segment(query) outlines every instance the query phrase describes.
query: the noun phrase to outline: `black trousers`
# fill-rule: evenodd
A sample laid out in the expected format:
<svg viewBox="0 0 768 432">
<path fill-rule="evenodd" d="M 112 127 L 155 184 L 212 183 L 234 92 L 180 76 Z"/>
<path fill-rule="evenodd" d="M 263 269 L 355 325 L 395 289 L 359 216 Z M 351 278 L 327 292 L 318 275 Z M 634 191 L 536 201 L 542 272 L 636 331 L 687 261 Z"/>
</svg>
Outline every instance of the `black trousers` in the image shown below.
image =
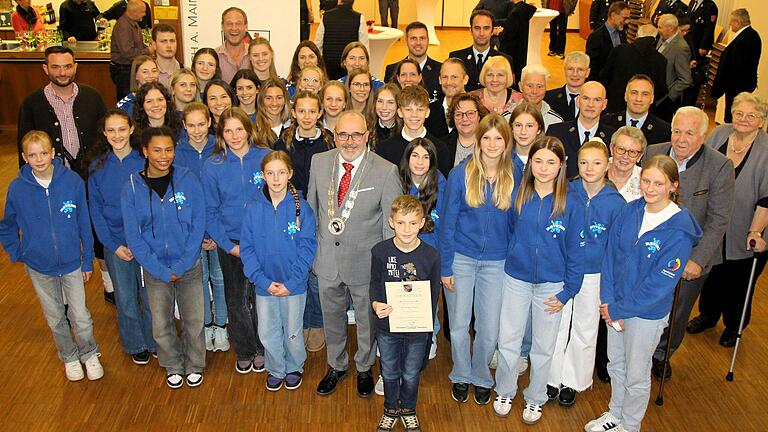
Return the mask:
<svg viewBox="0 0 768 432">
<path fill-rule="evenodd" d="M 124 65 L 111 62 L 109 68 L 110 72 L 110 76 L 116 88 L 116 101 L 120 101 L 130 93 L 130 81 L 131 65 Z"/>
<path fill-rule="evenodd" d="M 717 322 L 722 315 L 724 324 L 727 329 L 737 331 L 739 326 L 746 295 L 753 259 L 748 258 L 737 260 L 727 260 L 711 269 L 709 277 L 703 286 L 699 301 L 699 313 L 712 322 Z M 756 270 L 751 290 L 744 326 L 745 329 L 750 322 L 752 296 L 757 280 L 764 269 L 768 260 L 768 254 L 763 253 L 758 255 Z"/>
<path fill-rule="evenodd" d="M 549 51 L 560 54 L 565 52 L 567 24 L 567 16 L 562 12 L 550 22 L 550 36 Z"/>
</svg>

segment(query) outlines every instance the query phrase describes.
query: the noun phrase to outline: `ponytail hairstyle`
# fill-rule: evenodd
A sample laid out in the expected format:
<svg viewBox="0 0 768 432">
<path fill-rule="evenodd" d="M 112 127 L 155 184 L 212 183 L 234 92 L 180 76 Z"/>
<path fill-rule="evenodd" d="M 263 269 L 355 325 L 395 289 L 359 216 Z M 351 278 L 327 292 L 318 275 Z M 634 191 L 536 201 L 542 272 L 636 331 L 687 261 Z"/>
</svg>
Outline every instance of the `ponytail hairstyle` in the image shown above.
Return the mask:
<svg viewBox="0 0 768 432">
<path fill-rule="evenodd" d="M 676 190 L 670 192 L 670 200 L 676 204 L 680 205 L 678 191 L 680 180 L 677 164 L 672 158 L 666 155 L 660 154 L 652 157 L 643 164 L 641 172 L 641 176 L 644 171 L 650 168 L 656 168 L 672 183 Z"/>
<path fill-rule="evenodd" d="M 257 98 L 257 104 L 256 117 L 253 123 L 256 131 L 254 142 L 258 143 L 262 147 L 272 147 L 278 138 L 272 128 L 269 117 L 265 110 L 265 100 L 268 88 L 278 88 L 281 92 L 284 99 L 284 107 L 280 115 L 279 122 L 284 123 L 290 119 L 290 103 L 287 91 L 281 80 L 274 80 L 270 79 L 262 82 Z"/>
<path fill-rule="evenodd" d="M 538 151 L 544 149 L 549 150 L 555 154 L 560 161 L 560 168 L 557 176 L 554 182 L 553 191 L 554 199 L 552 212 L 550 217 L 564 214 L 566 206 L 567 186 L 566 170 L 565 159 L 566 161 L 564 146 L 558 138 L 544 135 L 540 135 L 531 145 L 529 153 L 529 161 L 526 165 L 515 202 L 515 209 L 519 215 L 523 206 L 532 199 L 535 193 L 535 179 L 532 172 L 532 159 Z"/>
<path fill-rule="evenodd" d="M 424 208 L 425 222 L 422 233 L 430 233 L 434 231 L 434 222 L 431 216 L 436 207 L 438 196 L 438 161 L 436 148 L 433 142 L 426 138 L 416 138 L 406 145 L 403 155 L 399 165 L 399 173 L 403 190 L 403 194 L 410 195 L 411 189 L 414 183 L 411 177 L 409 162 L 411 155 L 416 147 L 423 147 L 427 152 L 429 156 L 430 165 L 428 170 L 418 188 L 418 199 Z"/>
<path fill-rule="evenodd" d="M 274 57 L 275 57 L 274 51 L 270 43 L 266 38 L 260 36 L 251 40 L 248 46 L 247 56 L 249 57 L 248 68 L 253 71 L 256 72 L 256 71 L 250 59 L 251 54 L 251 50 L 255 47 L 261 45 L 266 46 L 272 57 L 268 71 L 270 80 L 281 80 L 276 70 Z"/>
<path fill-rule="evenodd" d="M 415 66 L 417 73 L 420 78 L 419 85 L 424 85 L 424 81 L 422 71 L 420 64 L 416 61 L 409 58 L 405 58 L 396 64 L 396 68 L 394 73 L 389 82 L 396 84 L 399 88 L 403 88 L 403 87 L 399 80 L 399 76 L 404 65 L 409 64 Z"/>
<path fill-rule="evenodd" d="M 262 173 L 264 172 L 267 164 L 273 161 L 279 160 L 285 164 L 289 171 L 293 171 L 293 165 L 290 156 L 282 150 L 270 151 L 263 159 L 260 166 Z M 301 209 L 299 192 L 289 180 L 286 187 L 294 200 L 296 211 L 296 224 L 299 229 L 301 228 Z M 263 188 L 265 194 L 269 195 L 269 191 L 267 187 Z"/>
<path fill-rule="evenodd" d="M 288 128 L 286 128 L 281 137 L 288 153 L 292 154 L 296 131 L 298 128 L 298 120 L 293 118 Z M 316 94 L 309 91 L 300 91 L 295 95 L 294 102 L 294 109 L 299 100 L 306 99 L 314 100 L 317 104 L 318 112 L 322 111 L 322 104 L 319 96 Z M 333 147 L 329 143 L 333 143 L 333 139 L 330 133 L 323 127 L 321 118 L 321 115 L 316 123 L 316 126 L 320 131 L 322 139 L 325 141 L 328 151 Z"/>
<path fill-rule="evenodd" d="M 353 109 L 354 105 L 354 101 L 352 97 L 352 80 L 359 75 L 364 75 L 367 77 L 367 81 L 369 85 L 369 94 L 366 101 L 363 103 L 365 104 L 361 112 L 367 121 L 375 116 L 375 106 L 372 75 L 367 69 L 356 68 L 350 71 L 345 84 L 348 90 L 348 93 L 350 97 L 347 102 L 347 109 Z"/>
<path fill-rule="evenodd" d="M 324 70 L 317 66 L 312 65 L 308 65 L 298 73 L 297 80 L 295 84 L 296 89 L 298 90 L 300 81 L 303 79 L 303 75 L 308 71 L 314 71 L 319 75 L 320 79 L 320 85 L 318 91 L 323 87 L 328 80 L 327 74 Z"/>
<path fill-rule="evenodd" d="M 107 120 L 112 117 L 122 117 L 127 123 L 129 128 L 133 128 L 133 122 L 130 116 L 124 110 L 117 108 L 111 108 L 106 111 L 104 115 L 98 122 L 96 139 L 93 145 L 87 150 L 85 161 L 85 166 L 88 170 L 88 174 L 93 174 L 101 169 L 106 161 L 111 150 L 111 146 L 108 141 L 105 135 L 105 124 Z M 129 144 L 133 150 L 138 150 L 138 144 L 132 132 L 129 140 Z M 96 162 L 94 166 L 90 167 L 95 160 Z"/>
<path fill-rule="evenodd" d="M 327 76 L 325 62 L 322 54 L 317 46 L 313 41 L 305 40 L 298 44 L 293 55 L 289 73 L 287 79 L 291 83 L 295 83 L 298 78 L 301 68 L 299 65 L 299 56 L 302 48 L 307 48 L 313 52 L 317 58 L 317 66 L 323 71 L 323 75 Z"/>
<path fill-rule="evenodd" d="M 512 204 L 511 196 L 514 189 L 514 168 L 511 155 L 512 135 L 509 125 L 505 118 L 495 113 L 491 113 L 482 118 L 478 126 L 476 134 L 476 143 L 472 154 L 465 165 L 465 185 L 466 189 L 465 200 L 470 207 L 478 208 L 485 204 L 485 192 L 487 179 L 485 171 L 486 167 L 483 158 L 481 142 L 482 137 L 489 131 L 495 129 L 504 138 L 505 148 L 498 165 L 496 178 L 493 183 L 492 200 L 495 207 L 504 211 L 510 208 Z"/>
<path fill-rule="evenodd" d="M 221 114 L 219 123 L 216 127 L 216 138 L 215 147 L 212 156 L 218 157 L 222 159 L 226 159 L 226 153 L 225 149 L 227 145 L 224 139 L 224 128 L 227 120 L 234 119 L 240 122 L 243 126 L 248 136 L 248 146 L 267 147 L 255 141 L 255 130 L 247 114 L 240 107 L 232 107 L 227 109 Z"/>
<path fill-rule="evenodd" d="M 152 57 L 147 55 L 139 55 L 133 59 L 131 66 L 130 77 L 130 91 L 134 93 L 138 91 L 140 85 L 137 80 L 136 76 L 140 67 L 145 63 L 150 62 L 155 65 L 155 68 L 157 68 L 156 60 Z"/>
<path fill-rule="evenodd" d="M 601 152 L 605 158 L 606 162 L 606 167 L 610 158 L 610 154 L 608 148 L 604 142 L 599 138 L 594 138 L 589 141 L 581 146 L 578 153 L 577 162 L 580 157 L 582 152 L 583 151 L 591 149 L 597 150 Z M 609 183 L 606 170 L 604 177 L 605 183 Z"/>
<path fill-rule="evenodd" d="M 238 100 L 237 107 L 241 104 L 238 96 L 237 98 L 237 82 L 242 79 L 244 79 L 252 82 L 256 88 L 258 93 L 261 86 L 261 82 L 255 72 L 249 69 L 242 69 L 236 72 L 229 84 L 231 88 L 235 94 L 235 98 Z"/>
<path fill-rule="evenodd" d="M 369 145 L 370 149 L 375 151 L 379 141 L 377 130 L 379 122 L 379 117 L 376 108 L 377 101 L 382 92 L 388 91 L 392 95 L 396 105 L 396 109 L 394 115 L 394 126 L 387 131 L 388 135 L 383 139 L 387 139 L 400 133 L 402 129 L 403 120 L 397 115 L 398 97 L 401 91 L 398 85 L 390 82 L 385 84 L 376 91 L 374 97 L 374 102 L 373 117 L 369 119 L 367 123 L 369 128 Z"/>
</svg>

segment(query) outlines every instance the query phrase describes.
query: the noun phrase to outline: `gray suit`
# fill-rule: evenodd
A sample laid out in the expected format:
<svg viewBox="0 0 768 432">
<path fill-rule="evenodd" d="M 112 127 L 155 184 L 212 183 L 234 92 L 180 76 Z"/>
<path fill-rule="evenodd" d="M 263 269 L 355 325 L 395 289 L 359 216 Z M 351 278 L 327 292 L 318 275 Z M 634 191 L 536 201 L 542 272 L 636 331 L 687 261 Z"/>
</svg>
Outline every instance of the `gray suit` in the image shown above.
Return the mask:
<svg viewBox="0 0 768 432">
<path fill-rule="evenodd" d="M 682 280 L 678 305 L 675 314 L 675 333 L 671 338 L 671 354 L 675 351 L 682 342 L 690 313 L 712 265 L 722 263 L 721 244 L 730 220 L 733 207 L 735 180 L 734 167 L 728 158 L 713 148 L 703 145 L 699 151 L 688 161 L 686 170 L 680 173 L 680 186 L 678 190 L 681 204 L 690 211 L 704 232 L 698 244 L 693 248 L 690 259 L 703 268 L 701 276 L 692 281 Z M 644 160 L 658 154 L 670 155 L 671 142 L 648 146 Z M 654 355 L 657 360 L 663 360 L 666 346 L 669 336 L 669 327 L 664 333 Z"/>
<path fill-rule="evenodd" d="M 349 357 L 346 350 L 347 328 L 347 295 L 351 295 L 356 313 L 358 351 L 354 358 L 358 372 L 369 371 L 375 360 L 373 325 L 374 317 L 369 299 L 369 286 L 371 270 L 371 248 L 377 243 L 394 235 L 387 220 L 392 202 L 402 191 L 396 167 L 371 151 L 366 153 L 351 179 L 350 193 L 359 180 L 358 195 L 343 233 L 337 236 L 329 233 L 328 196 L 329 185 L 337 195 L 340 176 L 337 171 L 340 157 L 337 149 L 313 155 L 308 188 L 307 201 L 316 214 L 318 249 L 313 268 L 317 276 L 326 337 L 328 364 L 336 370 L 348 370 Z M 348 192 L 341 206 L 334 208 L 335 217 L 341 217 L 341 213 L 350 197 Z M 337 199 L 334 195 L 334 206 Z"/>
<path fill-rule="evenodd" d="M 691 56 L 689 45 L 679 33 L 672 37 L 662 53 L 667 60 L 666 71 L 666 81 L 668 89 L 667 97 L 675 101 L 679 101 L 684 91 L 692 85 L 692 78 L 690 66 Z M 658 47 L 663 43 L 660 40 Z"/>
</svg>

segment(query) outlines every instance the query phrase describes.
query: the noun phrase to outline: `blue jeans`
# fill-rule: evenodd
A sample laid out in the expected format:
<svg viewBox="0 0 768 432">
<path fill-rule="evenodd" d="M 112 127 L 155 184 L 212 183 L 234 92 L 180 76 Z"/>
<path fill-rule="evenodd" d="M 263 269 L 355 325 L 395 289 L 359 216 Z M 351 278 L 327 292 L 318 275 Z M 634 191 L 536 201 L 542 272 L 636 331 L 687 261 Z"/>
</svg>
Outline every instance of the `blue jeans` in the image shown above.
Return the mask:
<svg viewBox="0 0 768 432">
<path fill-rule="evenodd" d="M 486 388 L 493 388 L 494 381 L 488 365 L 497 346 L 502 295 L 502 279 L 504 275 L 504 260 L 492 261 L 476 260 L 457 253 L 454 258 L 453 269 L 455 280 L 455 292 L 445 290 L 450 320 L 451 344 L 453 367 L 448 379 L 455 383 L 467 383 Z M 469 328 L 474 304 L 475 330 L 474 343 L 470 352 L 470 339 Z"/>
<path fill-rule="evenodd" d="M 49 327 L 52 331 L 59 358 L 66 363 L 78 360 L 84 362 L 98 352 L 98 347 L 93 336 L 93 323 L 89 312 L 86 306 L 84 285 L 80 269 L 61 276 L 53 276 L 45 275 L 25 266 L 25 269 L 30 277 Z M 64 308 L 63 296 L 67 297 L 68 312 L 75 334 L 75 341 L 72 337 Z"/>
<path fill-rule="evenodd" d="M 563 282 L 533 284 L 513 278 L 505 274 L 503 280 L 502 318 L 499 335 L 499 356 L 496 374 L 497 385 L 496 391 L 500 396 L 514 397 L 517 392 L 517 382 L 518 378 L 517 363 L 520 353 L 529 315 L 532 316 L 532 345 L 530 355 L 530 384 L 523 394 L 527 403 L 542 405 L 548 401 L 546 389 L 561 318 L 561 312 L 554 313 L 546 312 L 545 301 L 562 290 Z"/>
<path fill-rule="evenodd" d="M 431 333 L 394 333 L 382 331 L 377 331 L 376 338 L 381 356 L 380 361 L 381 373 L 383 378 L 385 399 L 384 404 L 385 409 L 415 409 L 417 403 L 420 374 L 428 355 Z"/>
<path fill-rule="evenodd" d="M 211 309 L 211 289 L 213 292 L 213 301 L 215 312 L 215 324 L 221 328 L 227 323 L 227 311 L 224 284 L 224 279 L 217 250 L 215 249 L 210 251 L 201 250 L 202 278 L 202 283 L 204 295 L 204 324 L 208 325 L 214 322 Z M 210 290 L 209 287 L 209 279 L 210 281 Z"/>
<path fill-rule="evenodd" d="M 304 310 L 303 323 L 303 328 L 306 329 L 313 328 L 318 329 L 323 328 L 323 320 L 319 294 L 318 281 L 317 277 L 314 273 L 310 271 L 308 281 L 306 300 L 306 306 Z"/>
<path fill-rule="evenodd" d="M 607 331 L 607 351 L 609 359 L 608 372 L 611 378 L 611 397 L 609 405 L 609 410 L 621 423 L 627 431 L 634 432 L 639 431 L 650 398 L 652 357 L 655 349 L 667 324 L 668 316 L 657 320 L 648 320 L 636 317 L 624 320 L 624 332 L 618 332 L 609 325 Z"/>
<path fill-rule="evenodd" d="M 152 333 L 152 319 L 146 289 L 141 282 L 140 269 L 136 260 L 124 261 L 112 252 L 105 250 L 105 260 L 110 277 L 113 283 L 118 317 L 118 324 L 120 337 L 124 351 L 131 355 L 147 351 L 156 352 L 155 342 Z"/>
<path fill-rule="evenodd" d="M 307 355 L 304 347 L 303 330 L 303 320 L 306 298 L 306 293 L 281 297 L 256 295 L 255 301 L 257 312 L 259 337 L 264 347 L 265 357 L 265 367 L 270 374 L 278 378 L 285 378 L 286 374 L 293 372 L 303 372 L 303 368 Z"/>
<path fill-rule="evenodd" d="M 532 313 L 530 313 L 526 325 L 526 330 L 523 339 L 521 349 L 520 357 L 528 357 L 530 353 L 532 345 Z"/>
</svg>

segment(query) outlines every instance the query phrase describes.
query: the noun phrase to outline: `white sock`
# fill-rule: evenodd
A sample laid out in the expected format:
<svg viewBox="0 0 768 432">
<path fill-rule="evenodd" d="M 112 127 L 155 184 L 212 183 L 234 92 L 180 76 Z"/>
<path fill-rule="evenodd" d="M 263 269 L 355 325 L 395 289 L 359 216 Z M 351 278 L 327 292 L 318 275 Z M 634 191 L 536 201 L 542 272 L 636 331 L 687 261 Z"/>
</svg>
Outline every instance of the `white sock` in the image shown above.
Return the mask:
<svg viewBox="0 0 768 432">
<path fill-rule="evenodd" d="M 109 293 L 114 292 L 114 290 L 112 282 L 109 274 L 108 271 L 101 270 L 102 279 L 103 279 L 104 290 Z"/>
</svg>

